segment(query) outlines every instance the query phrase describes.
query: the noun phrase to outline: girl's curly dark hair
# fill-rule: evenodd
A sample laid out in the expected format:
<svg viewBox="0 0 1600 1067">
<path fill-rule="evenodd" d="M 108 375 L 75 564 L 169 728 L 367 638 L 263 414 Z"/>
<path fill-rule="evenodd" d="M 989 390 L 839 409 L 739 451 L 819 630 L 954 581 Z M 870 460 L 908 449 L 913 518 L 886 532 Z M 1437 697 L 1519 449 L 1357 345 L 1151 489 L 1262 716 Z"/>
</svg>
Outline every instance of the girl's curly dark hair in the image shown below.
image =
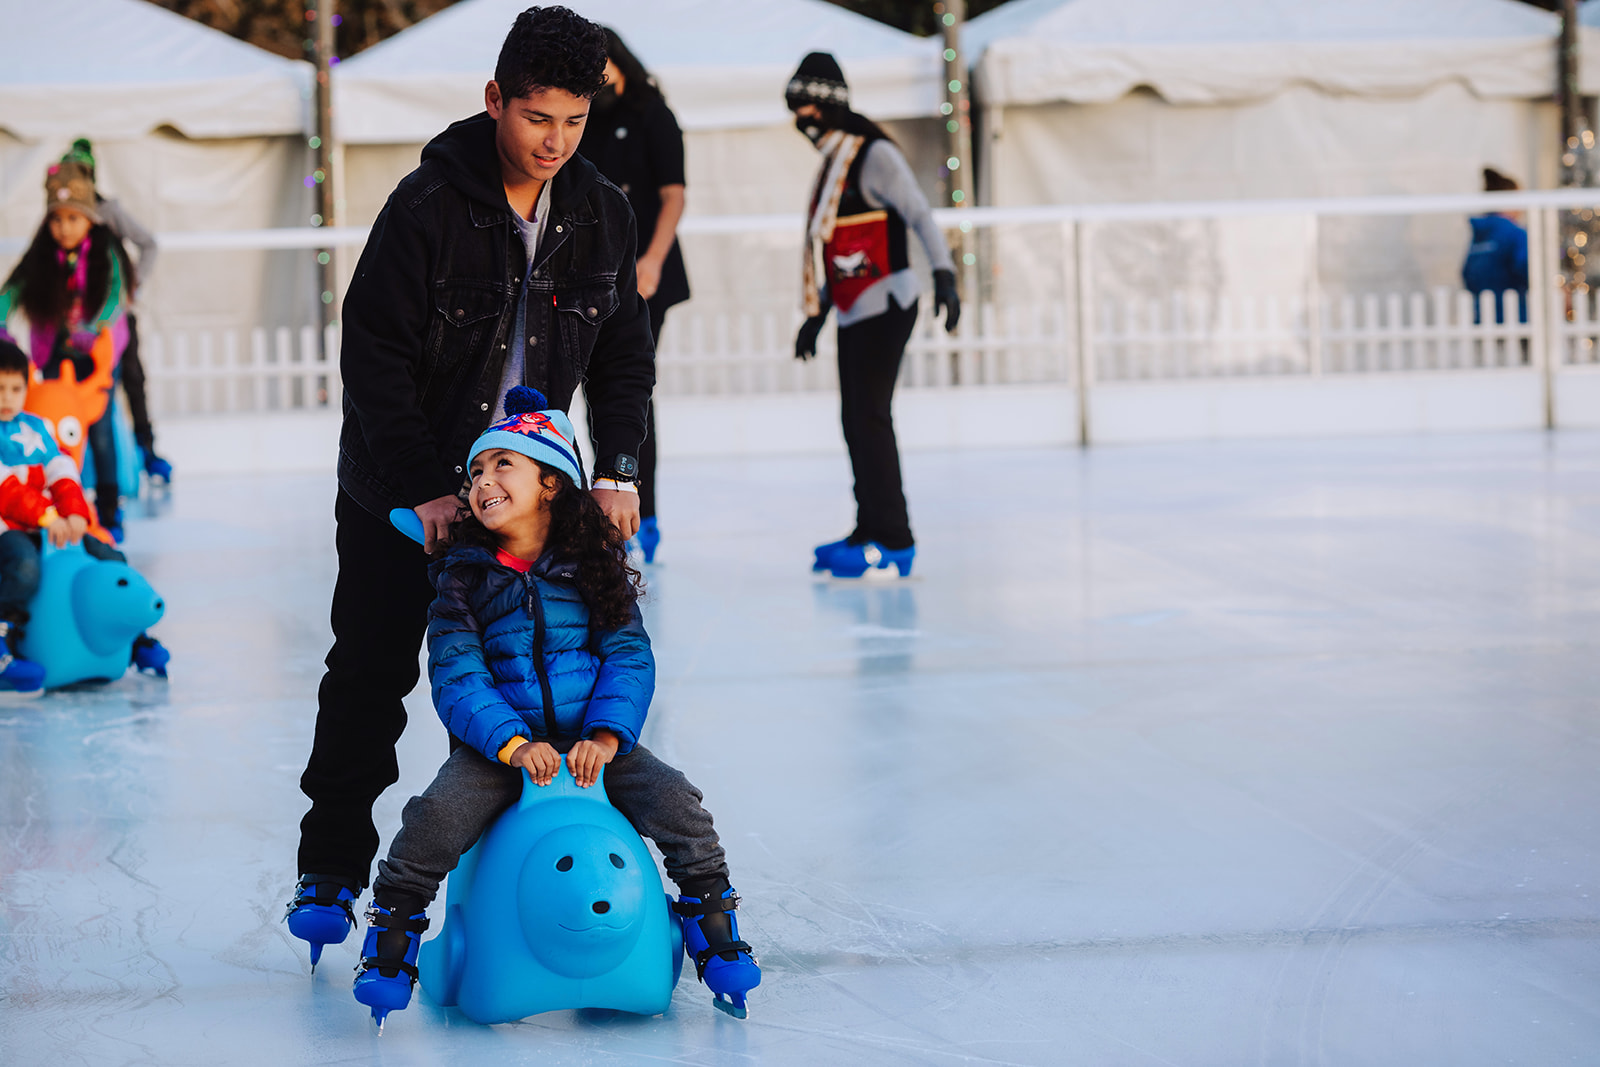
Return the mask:
<svg viewBox="0 0 1600 1067">
<path fill-rule="evenodd" d="M 49 218 L 47 214 L 29 247 L 4 283 L 6 288 L 16 287 L 20 304 L 32 324 L 63 326 L 69 306 L 68 269 L 58 261 L 58 247 L 49 230 Z M 131 292 L 135 284 L 134 268 L 121 247 L 121 243 L 107 226 L 97 223 L 89 231 L 90 247 L 87 268 L 87 284 L 83 302 L 83 314 L 86 320 L 97 316 L 110 296 L 111 256 L 118 256 L 126 288 Z"/>
<path fill-rule="evenodd" d="M 577 588 L 590 612 L 591 625 L 600 630 L 615 630 L 629 623 L 633 608 L 644 592 L 641 573 L 629 565 L 624 539 L 590 493 L 576 486 L 567 474 L 538 462 L 543 481 L 557 483 L 557 495 L 550 501 L 551 525 L 545 548 L 558 559 L 577 564 Z M 470 545 L 493 551 L 501 547 L 497 538 L 463 505 L 449 531 L 452 545 Z"/>
<path fill-rule="evenodd" d="M 518 15 L 500 50 L 494 77 L 505 100 L 527 97 L 540 89 L 560 89 L 582 98 L 592 98 L 605 84 L 606 41 L 600 27 L 562 6 L 531 7 Z"/>
</svg>

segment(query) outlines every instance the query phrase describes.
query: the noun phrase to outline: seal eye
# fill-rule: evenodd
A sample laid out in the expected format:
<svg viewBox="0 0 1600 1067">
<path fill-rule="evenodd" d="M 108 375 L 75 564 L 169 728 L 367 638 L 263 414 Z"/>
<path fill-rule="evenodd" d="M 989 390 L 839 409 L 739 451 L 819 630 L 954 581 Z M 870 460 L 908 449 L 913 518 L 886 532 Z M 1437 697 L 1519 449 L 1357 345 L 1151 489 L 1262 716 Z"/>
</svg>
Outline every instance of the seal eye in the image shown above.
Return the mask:
<svg viewBox="0 0 1600 1067">
<path fill-rule="evenodd" d="M 56 434 L 59 440 L 68 447 L 76 447 L 84 438 L 82 424 L 76 416 L 69 415 L 62 418 L 56 426 Z"/>
<path fill-rule="evenodd" d="M 557 861 L 555 866 L 558 871 L 565 872 L 570 871 L 573 866 L 573 858 L 570 856 L 564 856 Z"/>
<path fill-rule="evenodd" d="M 128 579 L 124 578 L 120 578 L 116 583 L 118 587 L 127 587 L 129 584 Z"/>
<path fill-rule="evenodd" d="M 609 854 L 609 859 L 612 865 L 618 869 L 623 869 L 625 864 L 622 858 L 614 853 Z"/>
</svg>

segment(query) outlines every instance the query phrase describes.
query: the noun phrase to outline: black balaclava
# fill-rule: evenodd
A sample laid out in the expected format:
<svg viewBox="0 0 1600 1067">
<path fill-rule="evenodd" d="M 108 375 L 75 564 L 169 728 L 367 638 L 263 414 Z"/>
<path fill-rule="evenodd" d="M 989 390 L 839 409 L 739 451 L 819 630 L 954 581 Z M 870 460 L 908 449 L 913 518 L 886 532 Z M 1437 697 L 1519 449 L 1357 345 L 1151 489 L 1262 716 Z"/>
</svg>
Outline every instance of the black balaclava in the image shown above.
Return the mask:
<svg viewBox="0 0 1600 1067">
<path fill-rule="evenodd" d="M 826 118 L 831 114 L 848 111 L 849 103 L 848 87 L 841 67 L 831 54 L 823 52 L 812 52 L 803 59 L 786 87 L 786 104 L 792 112 L 808 104 L 816 104 L 823 113 L 823 120 L 818 120 L 796 116 L 795 127 L 815 143 L 830 125 Z"/>
</svg>

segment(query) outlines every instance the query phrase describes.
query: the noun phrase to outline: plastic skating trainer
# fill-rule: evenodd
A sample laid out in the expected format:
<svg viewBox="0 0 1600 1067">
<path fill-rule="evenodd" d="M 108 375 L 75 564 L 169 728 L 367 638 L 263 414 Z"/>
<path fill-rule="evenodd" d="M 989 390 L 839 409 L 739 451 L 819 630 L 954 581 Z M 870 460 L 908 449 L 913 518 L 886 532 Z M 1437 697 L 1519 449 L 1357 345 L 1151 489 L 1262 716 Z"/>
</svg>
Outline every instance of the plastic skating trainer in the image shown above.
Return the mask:
<svg viewBox="0 0 1600 1067">
<path fill-rule="evenodd" d="M 888 550 L 874 541 L 856 545 L 848 545 L 831 555 L 825 568 L 813 568 L 830 570 L 834 578 L 895 577 L 889 570 L 892 565 L 897 571 L 900 578 L 909 577 L 915 555 L 915 545 L 901 550 Z"/>
<path fill-rule="evenodd" d="M 675 912 L 683 917 L 685 949 L 695 960 L 697 976 L 713 993 L 715 1007 L 740 1020 L 747 1017 L 745 994 L 761 982 L 759 962 L 748 944 L 739 939 L 737 920 L 734 914 L 740 899 L 730 886 L 715 900 L 683 894 L 673 906 Z M 702 928 L 708 916 L 725 914 L 729 925 L 729 936 L 718 936 L 716 944 L 711 944 Z"/>
<path fill-rule="evenodd" d="M 87 681 L 112 681 L 122 677 L 135 657 L 134 642 L 164 615 L 164 602 L 145 580 L 125 562 L 96 559 L 88 554 L 82 544 L 55 549 L 46 542 L 41 549 L 41 587 L 30 604 L 31 619 L 19 652 L 45 668 L 43 684 L 47 689 Z"/>
<path fill-rule="evenodd" d="M 290 902 L 285 919 L 292 935 L 308 942 L 311 967 L 314 972 L 325 945 L 342 943 L 356 924 L 353 904 L 358 894 L 349 887 L 334 881 L 316 881 L 304 876 L 297 886 L 294 899 Z"/>
<path fill-rule="evenodd" d="M 667 1010 L 683 964 L 683 933 L 644 842 L 606 798 L 602 778 L 586 789 L 578 787 L 564 761 L 551 783 L 540 788 L 525 773 L 522 798 L 495 822 L 449 876 L 445 918 L 440 934 L 422 946 L 419 966 L 423 988 L 441 1006 L 457 1005 L 473 1021 L 492 1025 L 559 1009 L 604 1008 L 651 1016 Z"/>
</svg>

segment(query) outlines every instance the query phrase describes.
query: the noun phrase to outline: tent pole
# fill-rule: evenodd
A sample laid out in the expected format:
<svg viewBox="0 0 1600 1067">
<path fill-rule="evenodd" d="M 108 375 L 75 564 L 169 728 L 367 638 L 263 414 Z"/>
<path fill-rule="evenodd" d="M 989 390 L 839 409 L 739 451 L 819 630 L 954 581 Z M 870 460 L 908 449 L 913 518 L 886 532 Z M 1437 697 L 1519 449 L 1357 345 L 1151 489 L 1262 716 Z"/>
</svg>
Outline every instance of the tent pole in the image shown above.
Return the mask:
<svg viewBox="0 0 1600 1067">
<path fill-rule="evenodd" d="M 307 8 L 315 14 L 314 60 L 315 64 L 315 134 L 316 168 L 313 176 L 317 207 L 314 225 L 330 227 L 336 225 L 336 214 L 331 86 L 332 65 L 337 62 L 335 48 L 335 0 L 308 0 Z M 337 321 L 338 307 L 335 299 L 337 288 L 337 267 L 332 248 L 317 249 L 317 286 L 323 330 Z"/>
<path fill-rule="evenodd" d="M 968 71 L 961 51 L 961 40 L 965 15 L 965 0 L 941 0 L 933 6 L 939 17 L 944 40 L 945 101 L 941 108 L 948 140 L 948 158 L 942 171 L 947 176 L 949 205 L 959 208 L 970 207 L 974 202 L 972 130 Z M 955 244 L 954 252 L 964 300 L 976 304 L 979 299 L 976 263 L 967 231 L 964 227 Z"/>
<path fill-rule="evenodd" d="M 1578 79 L 1580 63 L 1577 6 L 1577 0 L 1561 0 L 1562 20 L 1558 56 L 1558 74 L 1559 82 L 1557 94 L 1560 101 L 1563 144 L 1569 143 L 1569 139 L 1580 135 L 1586 125 L 1581 102 Z"/>
</svg>

